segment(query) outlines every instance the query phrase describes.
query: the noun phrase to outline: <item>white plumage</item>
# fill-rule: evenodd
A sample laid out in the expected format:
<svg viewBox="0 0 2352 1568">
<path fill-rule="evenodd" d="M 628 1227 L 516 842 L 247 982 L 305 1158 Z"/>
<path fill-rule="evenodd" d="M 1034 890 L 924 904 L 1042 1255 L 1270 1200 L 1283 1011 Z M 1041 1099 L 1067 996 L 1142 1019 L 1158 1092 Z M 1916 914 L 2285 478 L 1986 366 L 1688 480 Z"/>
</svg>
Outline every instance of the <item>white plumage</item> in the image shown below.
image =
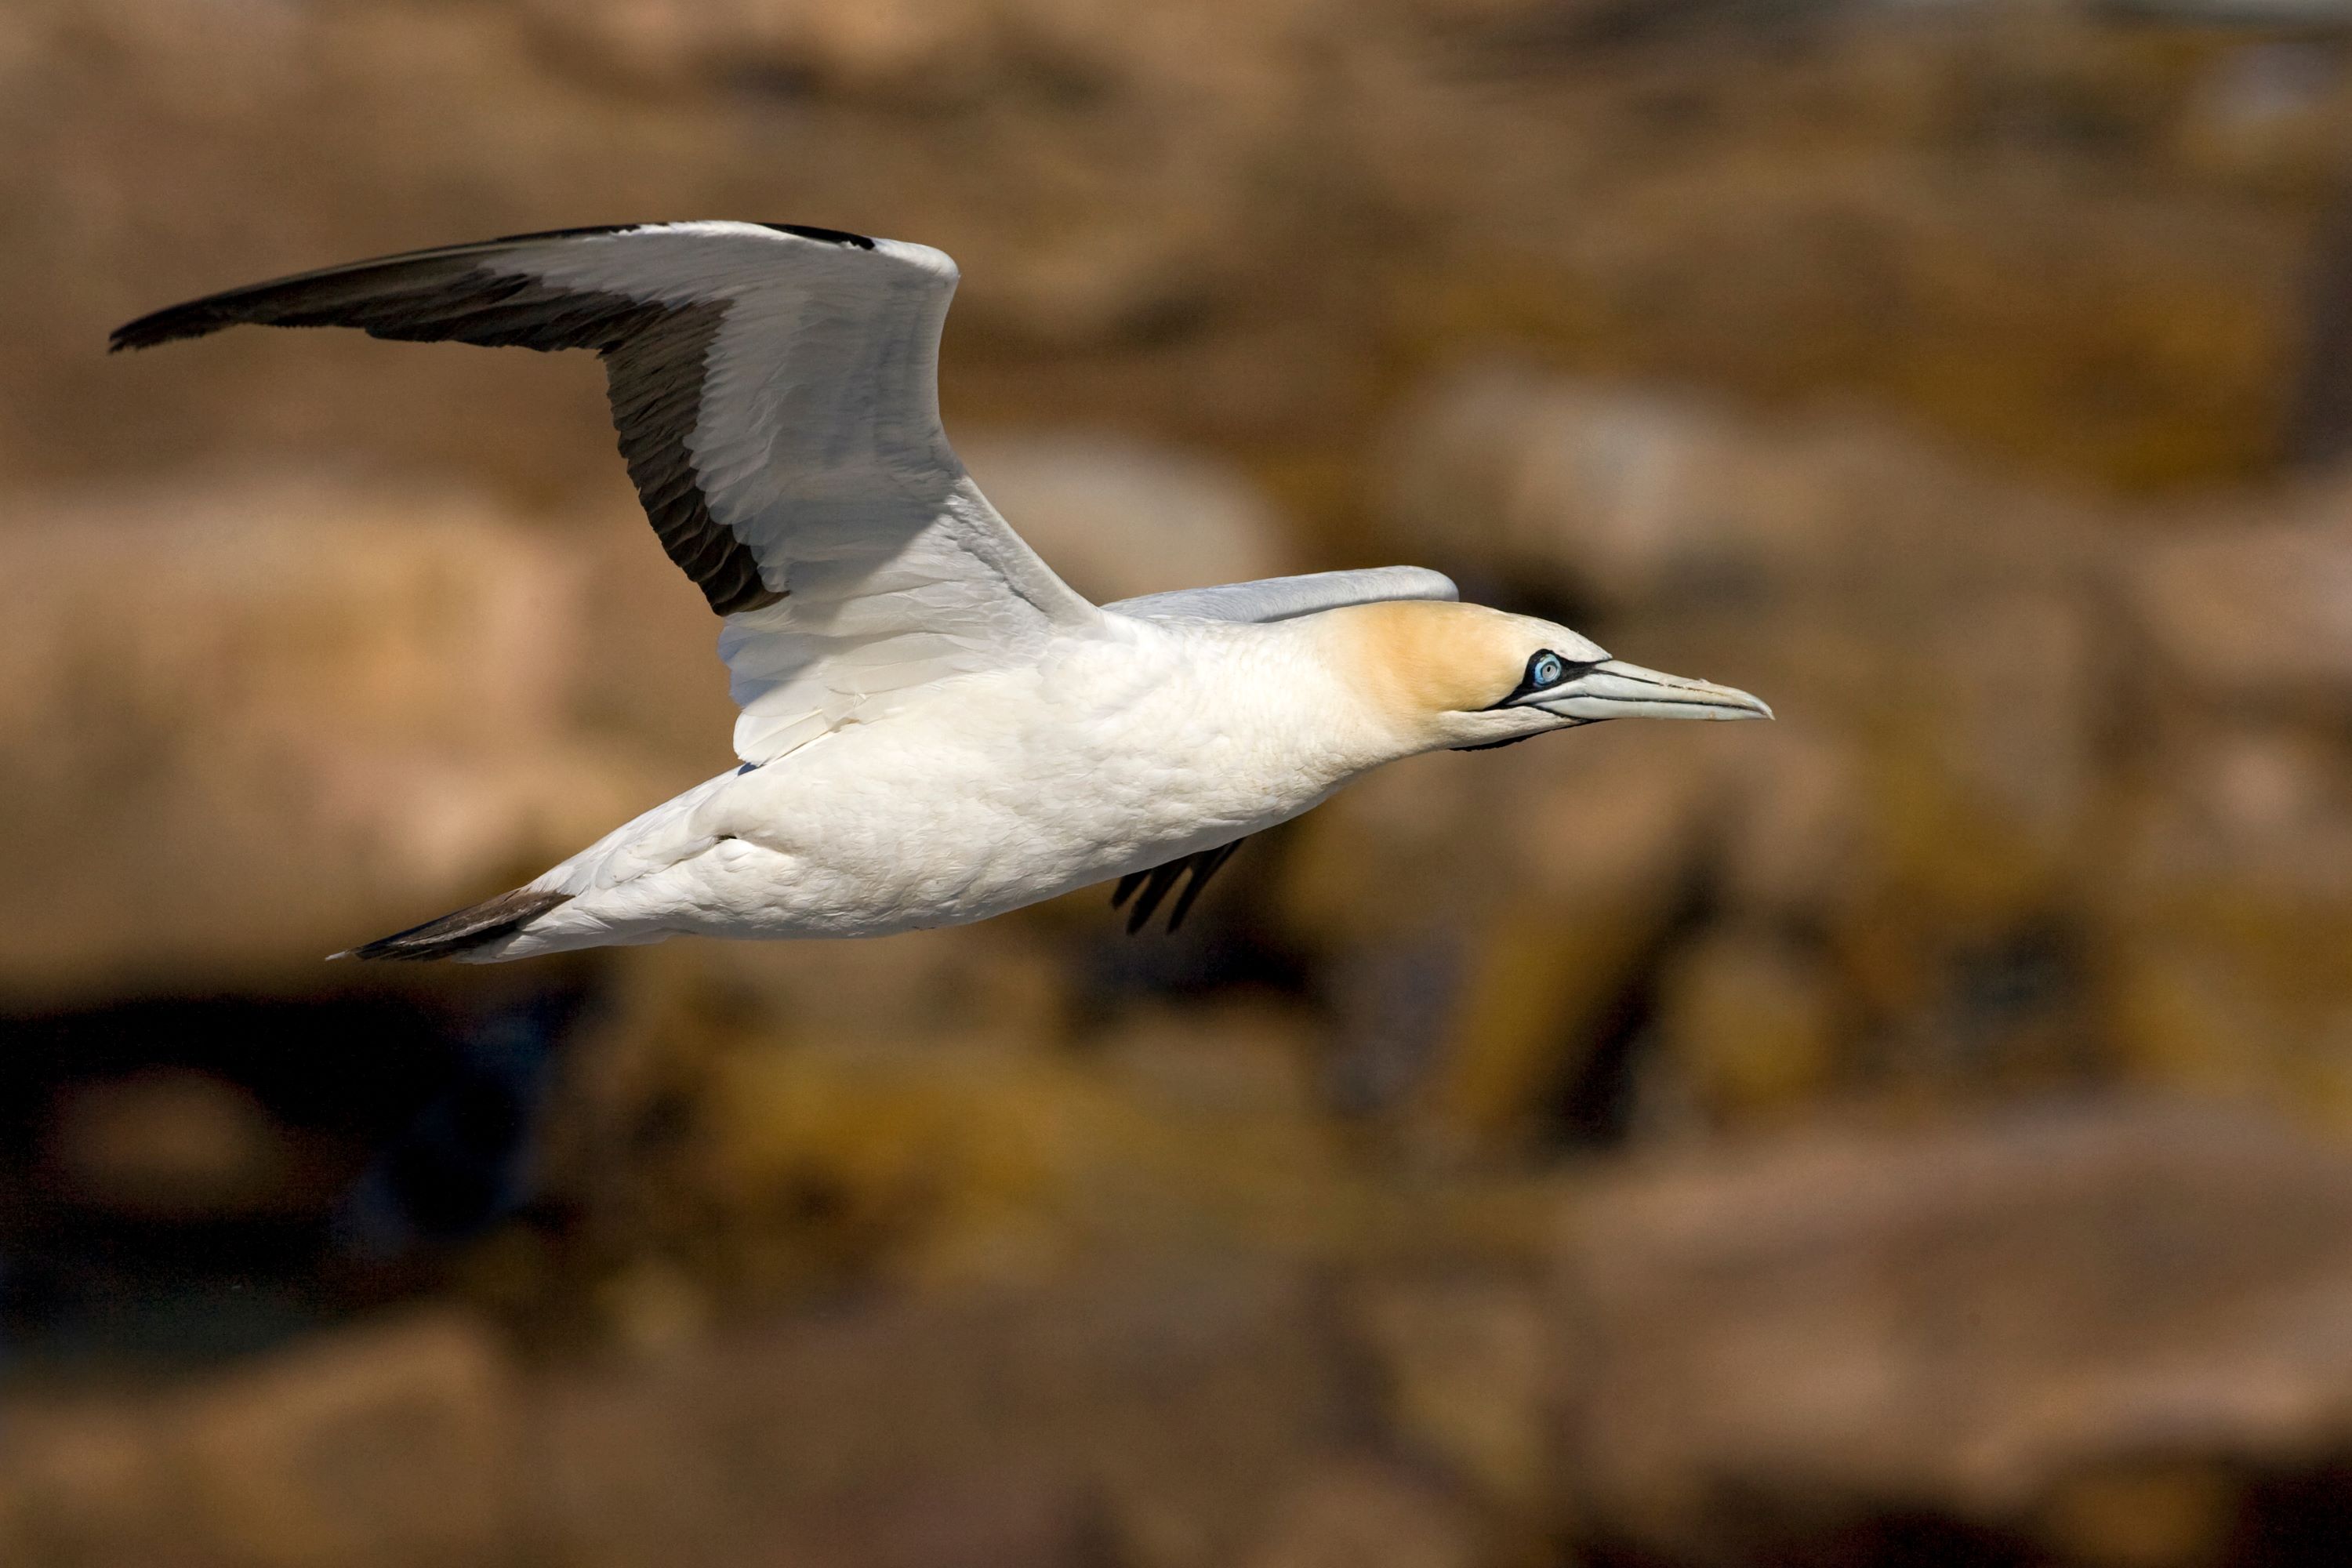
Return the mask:
<svg viewBox="0 0 2352 1568">
<path fill-rule="evenodd" d="M 955 458 L 938 419 L 935 356 L 958 270 L 936 249 L 826 230 L 739 223 L 693 223 L 569 231 L 406 254 L 236 290 L 152 314 L 117 331 L 115 348 L 145 346 L 234 324 L 353 325 L 381 336 L 599 351 L 625 457 L 663 545 L 721 613 L 741 766 L 647 812 L 518 891 L 356 950 L 361 957 L 498 959 L 688 933 L 772 937 L 872 935 L 981 919 L 1115 876 L 1142 924 L 1189 868 L 1174 920 L 1238 839 L 1307 810 L 1364 770 L 1423 750 L 1491 746 L 1607 717 L 1769 717 L 1744 693 L 1624 666 L 1566 627 L 1456 603 L 1452 583 L 1418 567 L 1334 573 L 1150 595 L 1097 608 L 1064 584 L 993 510 Z"/>
</svg>

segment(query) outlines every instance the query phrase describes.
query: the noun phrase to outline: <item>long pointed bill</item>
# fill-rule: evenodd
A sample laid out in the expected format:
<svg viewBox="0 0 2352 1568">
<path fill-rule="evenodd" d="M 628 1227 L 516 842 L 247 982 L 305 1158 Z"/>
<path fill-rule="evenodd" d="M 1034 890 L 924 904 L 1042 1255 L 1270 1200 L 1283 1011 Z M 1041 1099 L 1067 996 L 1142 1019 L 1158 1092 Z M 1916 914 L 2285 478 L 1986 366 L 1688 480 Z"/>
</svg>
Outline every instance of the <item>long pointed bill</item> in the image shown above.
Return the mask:
<svg viewBox="0 0 2352 1568">
<path fill-rule="evenodd" d="M 1587 722 L 1622 718 L 1713 720 L 1772 719 L 1772 710 L 1764 701 L 1744 691 L 1702 680 L 1675 676 L 1612 659 L 1597 665 L 1530 702 L 1550 712 Z"/>
</svg>

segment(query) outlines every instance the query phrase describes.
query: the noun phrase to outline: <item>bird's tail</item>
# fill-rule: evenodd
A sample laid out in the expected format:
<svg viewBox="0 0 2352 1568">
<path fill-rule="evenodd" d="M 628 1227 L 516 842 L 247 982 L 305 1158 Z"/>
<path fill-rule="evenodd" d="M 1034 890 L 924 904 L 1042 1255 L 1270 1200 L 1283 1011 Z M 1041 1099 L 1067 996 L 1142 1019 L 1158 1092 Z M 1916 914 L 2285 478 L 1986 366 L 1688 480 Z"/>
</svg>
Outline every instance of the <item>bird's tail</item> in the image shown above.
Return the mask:
<svg viewBox="0 0 2352 1568">
<path fill-rule="evenodd" d="M 366 960 L 423 962 L 456 957 L 513 934 L 530 921 L 570 900 L 572 894 L 527 888 L 514 890 L 330 957 Z"/>
</svg>

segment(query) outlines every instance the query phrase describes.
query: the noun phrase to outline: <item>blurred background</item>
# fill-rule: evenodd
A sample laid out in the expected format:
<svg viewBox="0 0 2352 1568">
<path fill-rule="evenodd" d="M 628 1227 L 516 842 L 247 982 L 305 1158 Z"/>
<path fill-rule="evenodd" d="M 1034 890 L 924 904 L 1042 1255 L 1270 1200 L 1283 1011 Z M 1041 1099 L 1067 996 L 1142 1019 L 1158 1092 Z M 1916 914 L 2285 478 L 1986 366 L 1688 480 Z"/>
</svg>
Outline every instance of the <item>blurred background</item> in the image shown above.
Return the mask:
<svg viewBox="0 0 2352 1568">
<path fill-rule="evenodd" d="M 35 1565 L 909 1568 L 2213 1568 L 2352 1560 L 2352 5 L 2323 0 L 0 0 L 0 1562 Z M 964 267 L 943 363 L 947 421 L 981 483 L 1076 587 L 1100 598 L 1287 571 L 1420 562 L 1486 602 L 1565 619 L 1629 658 L 1758 690 L 1775 726 L 1623 726 L 1396 766 L 1241 853 L 1180 935 L 1126 937 L 1101 889 L 982 926 L 861 944 L 673 944 L 480 970 L 326 967 L 320 955 L 506 889 L 731 759 L 713 621 L 645 527 L 612 447 L 595 361 L 263 331 L 109 360 L 109 327 L 193 294 L 368 254 L 558 226 L 699 216 L 793 221 L 930 242 Z"/>
</svg>

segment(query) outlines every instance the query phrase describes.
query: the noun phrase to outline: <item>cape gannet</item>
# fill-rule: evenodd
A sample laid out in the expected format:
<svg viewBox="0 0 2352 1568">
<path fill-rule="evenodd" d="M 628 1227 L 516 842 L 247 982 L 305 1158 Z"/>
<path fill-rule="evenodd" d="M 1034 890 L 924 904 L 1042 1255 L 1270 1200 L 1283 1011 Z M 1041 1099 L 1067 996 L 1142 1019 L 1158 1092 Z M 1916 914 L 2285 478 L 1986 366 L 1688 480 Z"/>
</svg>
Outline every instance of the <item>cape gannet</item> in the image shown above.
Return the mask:
<svg viewBox="0 0 2352 1568">
<path fill-rule="evenodd" d="M 1369 769 L 1424 751 L 1485 749 L 1615 717 L 1768 719 L 1768 706 L 1742 691 L 1623 664 L 1566 626 L 1468 604 L 1441 574 L 1411 566 L 1335 572 L 1153 595 L 1097 606 L 1066 586 L 993 510 L 952 453 L 937 413 L 936 351 L 959 269 L 931 247 L 798 225 L 688 222 L 564 230 L 403 254 L 232 290 L 145 316 L 113 333 L 113 349 L 146 347 L 242 323 L 355 327 L 379 337 L 599 352 L 623 457 L 660 542 L 723 618 L 718 649 L 730 671 L 740 766 L 646 812 L 523 888 L 352 950 L 359 958 L 498 960 L 686 934 L 777 938 L 876 935 L 981 920 L 1111 878 L 1138 930 L 1190 873 L 1170 913 L 1171 929 L 1242 838 L 1305 812 Z"/>
</svg>

